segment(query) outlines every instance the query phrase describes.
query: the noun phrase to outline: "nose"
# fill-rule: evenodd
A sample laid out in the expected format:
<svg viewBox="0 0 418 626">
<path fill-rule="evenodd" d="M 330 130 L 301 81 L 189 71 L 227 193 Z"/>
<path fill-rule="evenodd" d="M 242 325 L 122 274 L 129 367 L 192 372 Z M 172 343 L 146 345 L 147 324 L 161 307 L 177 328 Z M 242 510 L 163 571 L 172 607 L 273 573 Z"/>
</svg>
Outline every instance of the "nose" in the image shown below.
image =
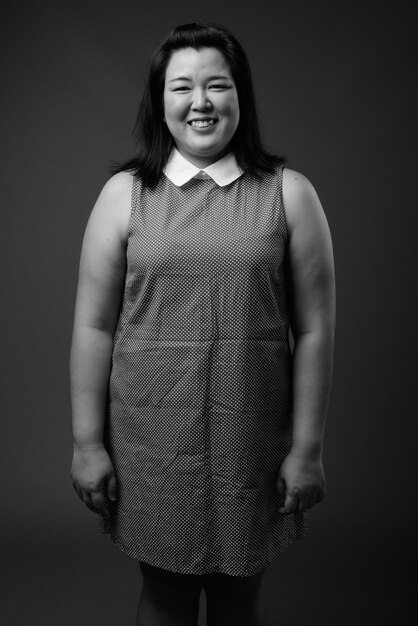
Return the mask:
<svg viewBox="0 0 418 626">
<path fill-rule="evenodd" d="M 212 104 L 208 98 L 206 91 L 203 89 L 195 89 L 193 93 L 192 110 L 205 110 L 212 107 Z"/>
</svg>

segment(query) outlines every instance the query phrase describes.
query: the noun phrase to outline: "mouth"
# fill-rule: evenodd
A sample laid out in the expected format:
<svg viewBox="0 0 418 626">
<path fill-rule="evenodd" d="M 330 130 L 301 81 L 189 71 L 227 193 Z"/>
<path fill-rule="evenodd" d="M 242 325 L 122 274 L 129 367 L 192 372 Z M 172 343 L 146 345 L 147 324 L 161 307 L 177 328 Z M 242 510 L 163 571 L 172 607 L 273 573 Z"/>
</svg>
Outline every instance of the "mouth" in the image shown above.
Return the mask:
<svg viewBox="0 0 418 626">
<path fill-rule="evenodd" d="M 187 122 L 187 124 L 194 128 L 207 128 L 212 126 L 216 124 L 217 122 L 218 121 L 212 118 L 197 118 Z"/>
</svg>

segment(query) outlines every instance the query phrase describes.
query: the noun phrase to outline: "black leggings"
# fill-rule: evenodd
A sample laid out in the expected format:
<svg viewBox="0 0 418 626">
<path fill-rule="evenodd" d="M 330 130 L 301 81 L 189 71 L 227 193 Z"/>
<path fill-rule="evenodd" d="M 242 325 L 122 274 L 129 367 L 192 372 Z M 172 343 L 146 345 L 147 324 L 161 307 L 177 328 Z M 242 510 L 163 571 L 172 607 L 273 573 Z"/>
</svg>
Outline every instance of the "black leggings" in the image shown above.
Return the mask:
<svg viewBox="0 0 418 626">
<path fill-rule="evenodd" d="M 207 620 L 208 626 L 217 625 L 263 626 L 260 611 L 260 592 L 261 584 L 265 570 L 248 577 L 235 576 L 219 573 L 202 575 L 184 574 L 176 573 L 155 567 L 143 562 L 139 562 L 147 595 L 155 600 L 160 607 L 167 606 L 172 606 L 173 615 L 177 610 L 184 611 L 183 618 L 179 617 L 179 623 L 197 624 L 199 597 L 203 588 L 207 599 Z"/>
</svg>

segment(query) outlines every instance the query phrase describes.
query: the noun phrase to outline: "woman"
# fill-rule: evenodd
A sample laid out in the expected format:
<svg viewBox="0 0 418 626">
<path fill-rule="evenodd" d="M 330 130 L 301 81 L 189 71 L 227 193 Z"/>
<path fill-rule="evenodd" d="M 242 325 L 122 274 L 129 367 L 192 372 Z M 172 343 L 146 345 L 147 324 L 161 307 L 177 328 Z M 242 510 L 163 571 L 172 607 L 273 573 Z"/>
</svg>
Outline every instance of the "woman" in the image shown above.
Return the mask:
<svg viewBox="0 0 418 626">
<path fill-rule="evenodd" d="M 128 555 L 139 561 L 144 583 L 138 606 L 137 625 L 196 625 L 200 591 L 205 588 L 208 625 L 262 624 L 260 588 L 265 568 L 285 548 L 306 534 L 308 510 L 324 499 L 325 483 L 322 461 L 323 438 L 332 374 L 335 298 L 332 247 L 328 224 L 314 188 L 305 176 L 284 166 L 284 158 L 267 154 L 260 142 L 250 69 L 245 53 L 234 37 L 223 26 L 190 24 L 175 28 L 154 54 L 137 121 L 137 155 L 119 168 L 104 187 L 92 211 L 83 240 L 71 355 L 71 387 L 74 445 L 71 478 L 83 503 L 100 515 L 100 528 Z M 294 339 L 293 354 L 290 349 L 289 325 Z"/>
</svg>

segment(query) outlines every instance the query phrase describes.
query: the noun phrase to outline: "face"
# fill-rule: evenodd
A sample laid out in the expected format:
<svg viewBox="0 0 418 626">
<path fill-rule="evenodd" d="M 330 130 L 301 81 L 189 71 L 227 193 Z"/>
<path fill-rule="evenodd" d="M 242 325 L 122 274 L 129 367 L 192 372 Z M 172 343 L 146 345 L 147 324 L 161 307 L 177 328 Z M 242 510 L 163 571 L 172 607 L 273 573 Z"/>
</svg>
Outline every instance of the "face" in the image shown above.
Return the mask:
<svg viewBox="0 0 418 626">
<path fill-rule="evenodd" d="M 188 160 L 198 167 L 205 167 L 218 160 L 228 152 L 230 142 L 236 130 L 239 120 L 239 106 L 236 88 L 228 63 L 220 51 L 214 48 L 203 48 L 199 50 L 186 48 L 174 52 L 167 65 L 164 92 L 164 111 L 165 121 L 179 152 Z"/>
</svg>

